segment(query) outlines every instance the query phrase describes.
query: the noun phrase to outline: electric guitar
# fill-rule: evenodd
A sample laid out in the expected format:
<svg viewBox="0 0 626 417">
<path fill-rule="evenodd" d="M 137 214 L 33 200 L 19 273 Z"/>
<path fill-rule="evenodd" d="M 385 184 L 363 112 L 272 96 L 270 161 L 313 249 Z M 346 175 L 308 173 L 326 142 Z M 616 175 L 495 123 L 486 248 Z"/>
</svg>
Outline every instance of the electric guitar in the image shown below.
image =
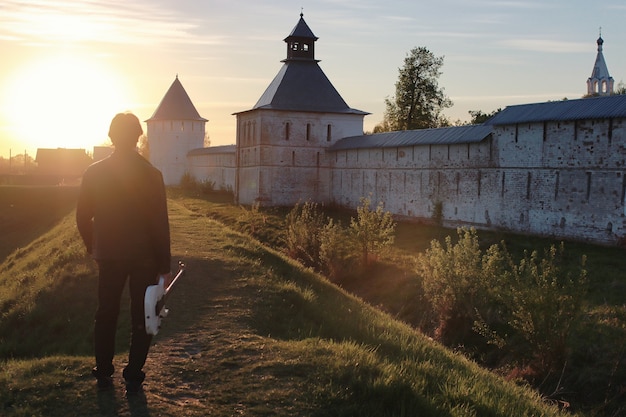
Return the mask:
<svg viewBox="0 0 626 417">
<path fill-rule="evenodd" d="M 184 276 L 185 268 L 185 264 L 181 261 L 179 261 L 179 271 L 169 285 L 165 287 L 165 276 L 160 276 L 158 284 L 151 285 L 146 288 L 144 300 L 145 324 L 146 332 L 151 335 L 156 335 L 161 327 L 161 320 L 168 315 L 168 311 L 165 307 L 165 303 L 168 296 L 180 277 Z"/>
</svg>

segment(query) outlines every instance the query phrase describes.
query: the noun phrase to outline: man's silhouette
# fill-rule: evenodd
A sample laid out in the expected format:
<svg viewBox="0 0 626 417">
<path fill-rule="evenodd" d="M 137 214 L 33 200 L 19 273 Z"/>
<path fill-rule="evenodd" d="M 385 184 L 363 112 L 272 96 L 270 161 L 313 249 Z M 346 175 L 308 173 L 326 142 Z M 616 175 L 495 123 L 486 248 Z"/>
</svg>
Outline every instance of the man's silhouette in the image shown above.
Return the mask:
<svg viewBox="0 0 626 417">
<path fill-rule="evenodd" d="M 78 229 L 88 252 L 93 256 L 99 267 L 98 300 L 94 330 L 96 366 L 91 373 L 97 378 L 99 390 L 112 389 L 113 362 L 116 330 L 122 292 L 128 279 L 130 292 L 132 329 L 128 363 L 123 371 L 127 393 L 140 392 L 145 375 L 143 370 L 152 337 L 146 333 L 144 322 L 144 294 L 147 286 L 157 283 L 158 275 L 166 275 L 170 280 L 170 238 L 165 189 L 161 173 L 136 151 L 137 142 L 143 132 L 138 118 L 129 112 L 115 115 L 110 125 L 109 136 L 115 148 L 110 156 L 89 166 L 83 176 L 77 206 L 76 217 Z"/>
</svg>

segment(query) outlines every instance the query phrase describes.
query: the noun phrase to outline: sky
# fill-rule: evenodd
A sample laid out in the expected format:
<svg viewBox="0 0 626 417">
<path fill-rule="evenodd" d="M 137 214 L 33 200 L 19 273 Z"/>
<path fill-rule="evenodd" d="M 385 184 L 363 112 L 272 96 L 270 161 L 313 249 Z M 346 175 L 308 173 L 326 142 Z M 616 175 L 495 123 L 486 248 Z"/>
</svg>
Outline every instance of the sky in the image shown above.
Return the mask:
<svg viewBox="0 0 626 417">
<path fill-rule="evenodd" d="M 487 112 L 517 104 L 579 98 L 586 93 L 586 80 L 591 74 L 597 51 L 597 39 L 601 30 L 607 67 L 616 84 L 626 80 L 626 6 L 622 0 L 581 1 L 577 0 L 303 0 L 296 2 L 288 0 L 0 0 L 0 157 L 27 153 L 34 157 L 37 148 L 83 148 L 91 152 L 94 146 L 108 144 L 108 126 L 115 113 L 132 110 L 143 122 L 151 116 L 177 75 L 201 116 L 209 120 L 206 127 L 212 145 L 235 144 L 236 119 L 233 113 L 251 109 L 280 69 L 286 54 L 285 39 L 297 23 L 301 14 L 317 38 L 315 53 L 321 68 L 350 107 L 372 113 L 365 117 L 364 130 L 369 131 L 383 119 L 385 98 L 393 97 L 399 68 L 412 48 L 423 47 L 444 60 L 439 85 L 454 104 L 443 112 L 451 121 L 468 121 L 470 109 Z"/>
</svg>

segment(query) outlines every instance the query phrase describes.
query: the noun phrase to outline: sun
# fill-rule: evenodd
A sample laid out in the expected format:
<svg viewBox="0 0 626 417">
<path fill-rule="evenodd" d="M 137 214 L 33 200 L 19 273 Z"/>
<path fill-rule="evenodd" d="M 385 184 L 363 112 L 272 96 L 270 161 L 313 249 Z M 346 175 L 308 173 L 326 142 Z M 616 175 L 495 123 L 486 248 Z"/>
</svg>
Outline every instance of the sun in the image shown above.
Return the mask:
<svg viewBox="0 0 626 417">
<path fill-rule="evenodd" d="M 107 142 L 108 125 L 115 114 L 130 109 L 129 90 L 125 87 L 121 77 L 100 62 L 96 63 L 79 57 L 67 55 L 60 55 L 33 62 L 17 71 L 10 80 L 4 98 L 4 104 L 6 121 L 14 135 L 29 149 L 44 148 L 81 148 L 91 152 L 93 147 Z"/>
</svg>

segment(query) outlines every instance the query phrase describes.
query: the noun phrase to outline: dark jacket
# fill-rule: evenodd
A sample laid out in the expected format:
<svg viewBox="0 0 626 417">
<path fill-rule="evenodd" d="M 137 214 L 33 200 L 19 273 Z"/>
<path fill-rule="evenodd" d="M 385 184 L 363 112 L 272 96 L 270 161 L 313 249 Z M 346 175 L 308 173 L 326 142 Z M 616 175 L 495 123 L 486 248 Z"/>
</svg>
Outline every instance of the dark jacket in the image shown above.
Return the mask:
<svg viewBox="0 0 626 417">
<path fill-rule="evenodd" d="M 170 238 L 165 189 L 161 173 L 146 160 L 135 151 L 116 151 L 112 155 L 89 166 L 83 176 L 77 205 L 76 216 L 77 226 L 88 252 L 92 254 L 95 260 L 131 260 L 156 262 L 160 274 L 170 273 Z"/>
</svg>

